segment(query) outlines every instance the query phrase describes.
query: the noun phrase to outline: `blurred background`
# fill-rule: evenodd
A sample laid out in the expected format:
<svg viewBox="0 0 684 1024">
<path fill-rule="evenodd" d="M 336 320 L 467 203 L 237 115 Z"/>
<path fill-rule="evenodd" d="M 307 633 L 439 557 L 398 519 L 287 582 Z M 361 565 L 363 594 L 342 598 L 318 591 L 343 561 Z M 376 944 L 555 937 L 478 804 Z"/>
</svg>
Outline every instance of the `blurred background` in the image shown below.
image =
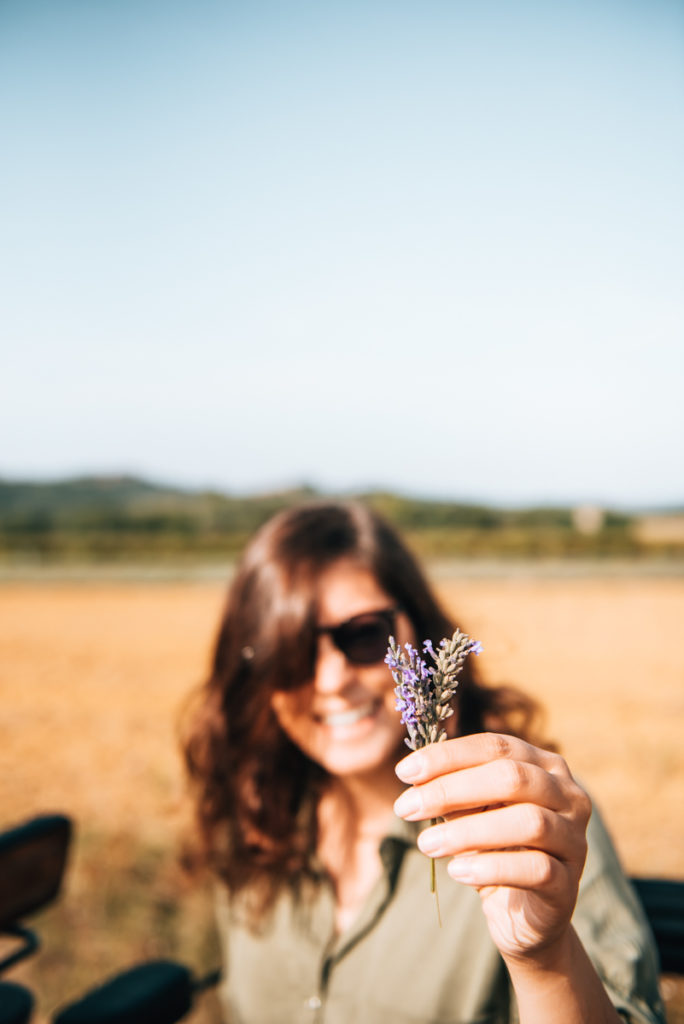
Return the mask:
<svg viewBox="0 0 684 1024">
<path fill-rule="evenodd" d="M 684 586 L 684 297 L 684 6 L 675 0 L 407 2 L 239 2 L 202 0 L 4 0 L 0 4 L 2 366 L 0 403 L 0 827 L 50 809 L 74 815 L 78 832 L 63 898 L 37 920 L 46 942 L 40 956 L 12 974 L 35 988 L 42 1017 L 113 971 L 148 956 L 174 955 L 203 970 L 217 962 L 209 886 L 184 869 L 190 827 L 176 735 L 183 702 L 204 675 L 232 561 L 251 531 L 282 505 L 320 494 L 362 495 L 396 523 L 420 555 L 461 623 L 483 641 L 486 673 L 531 689 L 548 707 L 548 728 L 603 810 L 629 872 L 684 877 L 682 713 Z M 215 1021 L 216 1008 L 207 997 L 195 1019 Z M 683 1003 L 673 985 L 667 992 L 674 1021 Z"/>
</svg>

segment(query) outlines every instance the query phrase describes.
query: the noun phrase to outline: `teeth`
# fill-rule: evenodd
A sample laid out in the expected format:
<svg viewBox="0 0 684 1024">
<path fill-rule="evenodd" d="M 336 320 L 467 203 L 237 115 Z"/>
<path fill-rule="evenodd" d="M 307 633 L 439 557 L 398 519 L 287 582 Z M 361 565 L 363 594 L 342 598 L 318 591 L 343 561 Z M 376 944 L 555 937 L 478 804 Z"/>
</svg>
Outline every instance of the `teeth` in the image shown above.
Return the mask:
<svg viewBox="0 0 684 1024">
<path fill-rule="evenodd" d="M 352 725 L 364 718 L 372 714 L 374 710 L 374 704 L 371 702 L 340 713 L 319 716 L 321 721 L 326 726 L 333 728 L 337 728 Z"/>
</svg>

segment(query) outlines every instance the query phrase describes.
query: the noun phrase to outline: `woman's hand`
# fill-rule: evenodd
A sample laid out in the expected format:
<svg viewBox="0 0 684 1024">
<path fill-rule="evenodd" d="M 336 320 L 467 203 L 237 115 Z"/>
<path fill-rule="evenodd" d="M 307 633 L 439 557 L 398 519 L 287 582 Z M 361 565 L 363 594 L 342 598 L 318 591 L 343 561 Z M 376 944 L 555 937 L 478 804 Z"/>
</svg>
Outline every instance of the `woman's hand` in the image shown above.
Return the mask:
<svg viewBox="0 0 684 1024">
<path fill-rule="evenodd" d="M 419 834 L 418 847 L 431 857 L 451 857 L 447 870 L 454 879 L 478 889 L 492 938 L 505 959 L 510 963 L 553 962 L 555 953 L 566 946 L 586 854 L 586 829 L 591 811 L 590 799 L 573 779 L 563 758 L 511 736 L 489 733 L 466 736 L 430 745 L 409 755 L 397 765 L 397 777 L 412 786 L 395 801 L 395 813 L 408 820 L 447 819 Z"/>
</svg>

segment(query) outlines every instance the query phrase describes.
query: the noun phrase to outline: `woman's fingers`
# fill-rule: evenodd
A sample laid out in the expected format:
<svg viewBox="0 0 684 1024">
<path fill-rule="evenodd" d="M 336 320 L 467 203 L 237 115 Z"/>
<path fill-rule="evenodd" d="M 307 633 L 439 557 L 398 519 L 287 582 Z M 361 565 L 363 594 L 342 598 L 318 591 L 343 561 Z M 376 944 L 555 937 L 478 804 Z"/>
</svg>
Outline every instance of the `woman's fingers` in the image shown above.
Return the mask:
<svg viewBox="0 0 684 1024">
<path fill-rule="evenodd" d="M 452 812 L 467 809 L 484 808 L 491 804 L 532 803 L 558 811 L 566 810 L 568 806 L 568 788 L 560 778 L 534 763 L 503 759 L 439 775 L 422 784 L 415 784 L 400 795 L 393 806 L 397 815 L 410 821 L 446 817 Z"/>
<path fill-rule="evenodd" d="M 545 899 L 560 900 L 560 886 L 567 895 L 569 878 L 574 879 L 574 892 L 586 854 L 586 827 L 592 809 L 589 798 L 573 779 L 563 759 L 516 738 L 493 734 L 478 734 L 436 744 L 413 753 L 397 766 L 398 777 L 413 783 L 395 802 L 395 813 L 408 820 L 443 819 L 420 834 L 418 844 L 423 853 L 432 857 L 452 857 L 447 869 L 454 878 L 482 890 L 491 887 L 545 890 Z"/>
<path fill-rule="evenodd" d="M 447 866 L 447 871 L 453 879 L 480 889 L 488 887 L 508 887 L 518 889 L 539 891 L 543 890 L 550 896 L 554 891 L 563 892 L 567 887 L 567 872 L 562 863 L 552 856 L 541 851 L 526 850 L 524 851 L 488 852 L 470 856 L 454 857 Z"/>
<path fill-rule="evenodd" d="M 508 760 L 536 764 L 552 774 L 569 778 L 570 773 L 564 759 L 558 755 L 534 746 L 519 738 L 497 733 L 478 733 L 439 743 L 432 744 L 412 753 L 397 764 L 396 773 L 402 781 L 412 784 L 423 783 L 444 774 L 499 760 Z"/>
<path fill-rule="evenodd" d="M 586 850 L 584 835 L 562 816 L 536 804 L 522 803 L 476 813 L 470 813 L 426 829 L 418 838 L 418 845 L 422 852 L 433 857 L 460 855 L 469 852 L 503 850 L 510 852 L 511 848 L 543 851 L 562 861 L 583 861 Z"/>
</svg>

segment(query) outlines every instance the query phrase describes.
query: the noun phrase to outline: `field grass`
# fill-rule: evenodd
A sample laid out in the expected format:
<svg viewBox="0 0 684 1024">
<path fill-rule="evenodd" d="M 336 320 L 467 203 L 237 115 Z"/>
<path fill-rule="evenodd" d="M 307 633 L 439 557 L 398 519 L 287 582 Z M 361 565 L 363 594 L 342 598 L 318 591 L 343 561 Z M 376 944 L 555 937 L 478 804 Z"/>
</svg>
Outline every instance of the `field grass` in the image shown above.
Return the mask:
<svg viewBox="0 0 684 1024">
<path fill-rule="evenodd" d="M 39 998 L 35 1024 L 45 1021 L 55 1008 L 115 971 L 144 958 L 172 955 L 202 971 L 218 962 L 208 884 L 190 879 L 179 862 L 190 821 L 175 734 L 179 710 L 190 689 L 204 677 L 224 590 L 217 582 L 15 583 L 0 585 L 0 826 L 7 826 L 42 812 L 59 810 L 72 816 L 78 829 L 61 900 L 32 920 L 45 940 L 41 954 L 11 972 L 10 978 L 30 984 Z M 439 590 L 464 627 L 485 644 L 480 666 L 491 680 L 517 683 L 541 698 L 548 710 L 548 729 L 601 808 L 614 835 L 625 866 L 632 873 L 684 877 L 684 747 L 682 743 L 684 578 L 536 578 L 529 576 L 452 578 L 439 577 Z M 672 981 L 666 987 L 671 1021 L 684 1022 L 683 993 Z M 207 995 L 191 1018 L 198 1024 L 218 1021 L 215 1000 Z"/>
</svg>

